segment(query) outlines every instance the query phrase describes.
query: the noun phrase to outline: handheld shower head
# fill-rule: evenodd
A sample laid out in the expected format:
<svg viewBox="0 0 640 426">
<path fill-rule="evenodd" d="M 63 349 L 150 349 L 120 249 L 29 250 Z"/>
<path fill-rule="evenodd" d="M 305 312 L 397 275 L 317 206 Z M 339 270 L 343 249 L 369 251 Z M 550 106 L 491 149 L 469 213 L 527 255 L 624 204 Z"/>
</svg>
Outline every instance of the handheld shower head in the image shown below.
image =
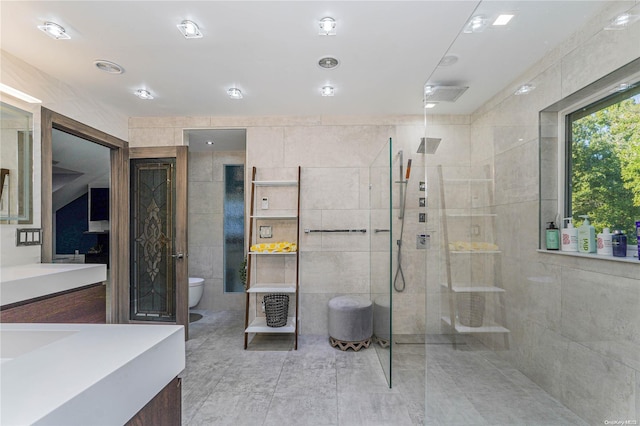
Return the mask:
<svg viewBox="0 0 640 426">
<path fill-rule="evenodd" d="M 409 159 L 407 165 L 407 167 L 405 179 L 406 180 L 408 181 L 410 176 L 411 169 L 412 159 Z"/>
</svg>

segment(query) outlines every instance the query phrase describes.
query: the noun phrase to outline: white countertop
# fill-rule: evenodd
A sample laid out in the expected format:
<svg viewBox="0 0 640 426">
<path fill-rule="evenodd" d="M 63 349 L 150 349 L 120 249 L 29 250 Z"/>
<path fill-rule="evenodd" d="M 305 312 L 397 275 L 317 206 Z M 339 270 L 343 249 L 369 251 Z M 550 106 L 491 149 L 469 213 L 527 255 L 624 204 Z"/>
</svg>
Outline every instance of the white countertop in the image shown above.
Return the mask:
<svg viewBox="0 0 640 426">
<path fill-rule="evenodd" d="M 6 305 L 68 290 L 104 281 L 106 280 L 106 264 L 80 264 L 40 263 L 5 267 L 0 268 L 0 305 Z"/>
<path fill-rule="evenodd" d="M 0 424 L 7 425 L 122 425 L 134 415 L 185 368 L 184 326 L 172 325 L 25 324 L 0 324 Z"/>
</svg>

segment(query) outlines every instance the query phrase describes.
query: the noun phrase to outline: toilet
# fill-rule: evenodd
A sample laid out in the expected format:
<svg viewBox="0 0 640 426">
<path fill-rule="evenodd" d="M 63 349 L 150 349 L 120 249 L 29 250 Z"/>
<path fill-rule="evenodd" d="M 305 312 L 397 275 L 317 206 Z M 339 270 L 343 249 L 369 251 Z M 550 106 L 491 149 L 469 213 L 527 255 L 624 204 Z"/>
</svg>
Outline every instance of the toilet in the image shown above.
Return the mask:
<svg viewBox="0 0 640 426">
<path fill-rule="evenodd" d="M 189 308 L 195 307 L 200 301 L 203 294 L 204 284 L 204 279 L 195 277 L 189 277 L 189 293 L 188 291 Z"/>
</svg>

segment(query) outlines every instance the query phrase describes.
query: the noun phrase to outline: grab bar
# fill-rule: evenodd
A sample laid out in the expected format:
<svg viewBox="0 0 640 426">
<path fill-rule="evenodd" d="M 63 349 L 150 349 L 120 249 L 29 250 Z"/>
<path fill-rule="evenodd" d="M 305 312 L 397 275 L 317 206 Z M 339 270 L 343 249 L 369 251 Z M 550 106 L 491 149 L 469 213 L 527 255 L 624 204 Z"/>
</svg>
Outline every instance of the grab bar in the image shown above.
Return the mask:
<svg viewBox="0 0 640 426">
<path fill-rule="evenodd" d="M 361 233 L 365 233 L 368 231 L 365 229 L 332 229 L 328 230 L 320 229 L 305 229 L 304 232 L 307 233 Z"/>
<path fill-rule="evenodd" d="M 389 232 L 391 231 L 388 229 L 376 229 L 378 228 L 374 229 L 374 233 Z"/>
</svg>

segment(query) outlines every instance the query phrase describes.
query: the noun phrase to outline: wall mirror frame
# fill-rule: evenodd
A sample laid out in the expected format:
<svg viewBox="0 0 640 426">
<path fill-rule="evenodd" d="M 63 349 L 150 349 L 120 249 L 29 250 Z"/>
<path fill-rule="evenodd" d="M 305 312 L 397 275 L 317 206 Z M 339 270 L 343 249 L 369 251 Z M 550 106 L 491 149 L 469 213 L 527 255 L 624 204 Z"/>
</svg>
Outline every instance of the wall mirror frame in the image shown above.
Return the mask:
<svg viewBox="0 0 640 426">
<path fill-rule="evenodd" d="M 129 148 L 127 142 L 43 107 L 41 114 L 41 143 L 42 195 L 41 199 L 42 229 L 42 240 L 41 259 L 42 263 L 49 263 L 53 261 L 52 184 L 52 150 L 53 128 L 68 133 L 90 142 L 110 148 L 110 175 L 111 183 L 109 215 L 110 219 L 110 242 L 109 246 L 111 291 L 110 292 L 110 323 L 124 323 L 128 321 L 128 316 L 126 306 L 128 286 L 129 266 L 128 232 L 129 212 L 128 191 L 129 179 L 128 168 Z"/>
<path fill-rule="evenodd" d="M 1 126 L 0 149 L 1 154 L 0 167 L 0 224 L 33 224 L 33 154 L 34 112 L 7 102 L 3 99 L 0 103 L 0 118 Z"/>
</svg>

